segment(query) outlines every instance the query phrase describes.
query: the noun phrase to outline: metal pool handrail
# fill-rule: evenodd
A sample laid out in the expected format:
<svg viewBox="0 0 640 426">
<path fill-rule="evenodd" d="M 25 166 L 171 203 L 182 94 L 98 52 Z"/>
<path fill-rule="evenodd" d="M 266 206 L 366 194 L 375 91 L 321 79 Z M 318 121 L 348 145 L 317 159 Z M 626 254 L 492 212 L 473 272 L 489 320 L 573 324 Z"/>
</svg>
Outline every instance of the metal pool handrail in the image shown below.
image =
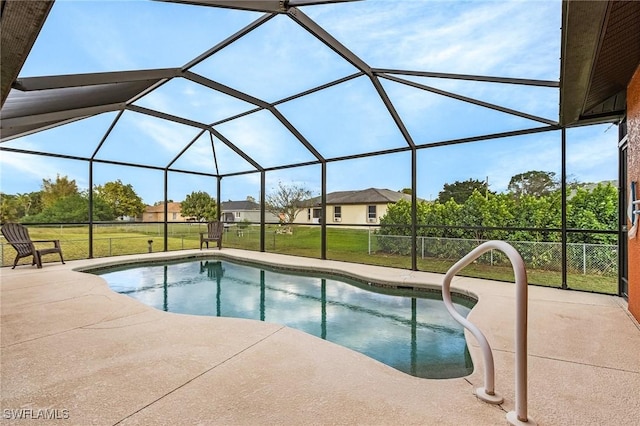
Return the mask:
<svg viewBox="0 0 640 426">
<path fill-rule="evenodd" d="M 515 410 L 507 413 L 507 421 L 513 425 L 535 425 L 534 421 L 527 416 L 527 324 L 528 282 L 523 260 L 518 252 L 509 243 L 494 240 L 485 242 L 470 252 L 451 267 L 444 277 L 442 290 L 444 303 L 452 317 L 471 332 L 476 339 L 483 353 L 484 365 L 484 387 L 476 389 L 476 395 L 487 403 L 501 404 L 504 399 L 495 393 L 495 379 L 494 362 L 491 347 L 482 332 L 472 323 L 457 312 L 453 306 L 451 299 L 450 287 L 451 281 L 455 274 L 486 252 L 495 249 L 504 252 L 510 260 L 515 274 L 516 296 L 516 326 L 515 331 L 516 381 L 516 399 Z"/>
</svg>

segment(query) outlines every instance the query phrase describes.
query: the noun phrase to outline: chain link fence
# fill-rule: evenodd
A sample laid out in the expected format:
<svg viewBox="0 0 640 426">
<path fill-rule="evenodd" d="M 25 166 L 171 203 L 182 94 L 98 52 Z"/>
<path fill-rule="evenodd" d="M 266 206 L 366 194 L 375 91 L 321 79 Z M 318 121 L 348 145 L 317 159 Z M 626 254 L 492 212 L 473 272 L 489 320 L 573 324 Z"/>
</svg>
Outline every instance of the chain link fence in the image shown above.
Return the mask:
<svg viewBox="0 0 640 426">
<path fill-rule="evenodd" d="M 141 253 L 163 250 L 164 236 L 164 224 L 150 223 L 128 223 L 124 224 L 94 224 L 94 257 Z M 567 271 L 572 274 L 616 277 L 618 272 L 618 249 L 616 245 L 580 243 L 567 243 Z M 431 237 L 417 237 L 417 255 L 423 259 L 434 259 L 455 262 L 486 240 Z M 562 271 L 562 243 L 552 242 L 508 241 L 520 253 L 528 269 L 558 272 Z M 66 260 L 88 258 L 87 226 L 45 226 L 31 227 L 31 231 L 43 233 L 35 239 L 60 239 L 63 246 L 63 252 Z M 367 243 L 366 236 L 353 242 L 358 251 L 373 254 L 411 255 L 411 236 L 382 235 L 372 228 L 368 233 L 368 247 L 363 246 Z M 202 224 L 169 224 L 168 231 L 169 250 L 198 249 L 198 235 L 204 228 Z M 239 229 L 225 231 L 225 246 L 259 250 L 259 229 Z M 500 266 L 510 266 L 508 259 L 501 251 L 490 251 L 478 259 L 479 263 Z M 16 253 L 11 246 L 0 240 L 0 256 L 3 266 L 12 265 Z M 297 238 L 287 242 L 293 247 L 287 248 L 286 241 L 280 241 L 279 251 L 295 254 L 300 249 Z M 276 246 L 277 232 L 271 232 L 266 243 L 274 251 Z"/>
<path fill-rule="evenodd" d="M 569 272 L 576 273 L 616 276 L 618 267 L 618 247 L 613 245 L 578 243 L 567 243 L 567 268 Z M 562 271 L 562 243 L 551 242 L 507 241 L 519 252 L 528 268 L 552 271 Z M 417 253 L 423 259 L 430 258 L 456 261 L 487 240 L 428 237 L 417 237 Z M 369 232 L 369 254 L 384 252 L 392 254 L 411 255 L 411 236 L 383 235 Z M 491 265 L 510 266 L 509 260 L 502 252 L 491 250 L 478 259 L 478 262 Z"/>
</svg>

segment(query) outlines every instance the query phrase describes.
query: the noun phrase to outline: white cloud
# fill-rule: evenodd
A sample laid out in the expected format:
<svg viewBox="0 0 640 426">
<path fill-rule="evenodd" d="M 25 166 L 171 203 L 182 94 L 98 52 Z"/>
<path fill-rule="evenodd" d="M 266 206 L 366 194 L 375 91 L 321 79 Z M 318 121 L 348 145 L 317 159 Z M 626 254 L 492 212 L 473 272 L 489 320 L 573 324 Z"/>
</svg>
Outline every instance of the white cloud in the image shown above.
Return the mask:
<svg viewBox="0 0 640 426">
<path fill-rule="evenodd" d="M 126 39 L 120 27 L 107 18 L 104 7 L 102 13 L 93 13 L 89 10 L 78 7 L 66 7 L 65 10 L 73 16 L 73 32 L 75 36 L 73 40 L 88 58 L 93 63 L 99 64 L 100 69 L 112 70 L 135 69 L 135 63 L 132 59 L 127 45 L 131 42 Z"/>
<path fill-rule="evenodd" d="M 32 179 L 55 178 L 56 173 L 60 173 L 49 160 L 43 157 L 34 156 L 16 155 L 15 156 L 7 153 L 3 153 L 0 156 L 0 163 L 5 172 L 9 169 L 27 179 Z"/>
<path fill-rule="evenodd" d="M 520 156 L 517 149 L 511 149 L 507 151 L 503 151 L 497 150 L 490 168 L 485 169 L 485 175 L 490 177 L 490 189 L 499 192 L 505 192 L 511 179 L 515 175 L 529 171 L 537 170 L 556 173 L 556 177 L 560 177 L 559 143 L 552 141 L 547 141 L 538 143 L 535 149 L 523 149 Z"/>
<path fill-rule="evenodd" d="M 57 160 L 52 158 L 34 155 L 28 155 L 5 152 L 0 153 L 0 167 L 2 171 L 2 179 L 0 183 L 0 191 L 12 194 L 17 193 L 39 191 L 41 187 L 43 179 L 55 180 L 58 175 L 62 176 L 66 176 L 71 180 L 75 180 L 80 190 L 88 188 L 88 180 L 86 175 L 78 170 L 74 167 L 70 167 L 70 163 L 62 160 Z M 23 148 L 28 150 L 29 144 L 25 139 Z M 74 161 L 73 165 L 84 169 L 86 168 Z"/>
<path fill-rule="evenodd" d="M 315 158 L 304 147 L 300 141 L 287 131 L 283 125 L 270 112 L 262 111 L 223 124 L 217 127 L 218 131 L 240 149 L 247 153 L 263 167 L 267 167 L 311 160 Z"/>
<path fill-rule="evenodd" d="M 385 1 L 373 2 L 352 3 L 348 8 L 340 5 L 314 13 L 314 17 L 361 57 L 376 67 L 479 74 L 512 75 L 521 71 L 520 76 L 535 78 L 558 76 L 560 1 L 528 2 L 513 1 L 509 2 L 461 2 L 457 1 L 427 2 L 422 1 L 402 2 L 402 7 L 398 7 L 398 3 Z M 549 58 L 556 59 L 552 64 L 547 63 Z M 521 60 L 526 58 L 526 63 L 520 64 Z M 535 62 L 538 56 L 543 60 Z"/>
<path fill-rule="evenodd" d="M 254 31 L 193 68 L 193 71 L 266 101 L 274 101 L 344 76 L 355 71 L 351 65 L 337 56 L 331 49 L 320 42 L 286 16 L 277 16 Z"/>
<path fill-rule="evenodd" d="M 146 135 L 160 147 L 169 153 L 177 154 L 195 135 L 198 130 L 175 123 L 144 116 L 134 122 L 140 131 Z"/>
<path fill-rule="evenodd" d="M 618 168 L 617 133 L 614 125 L 601 125 L 580 129 L 578 135 L 573 135 L 572 130 L 568 129 L 567 156 L 567 174 L 582 182 L 597 182 L 605 180 L 617 180 L 617 166 Z"/>
</svg>

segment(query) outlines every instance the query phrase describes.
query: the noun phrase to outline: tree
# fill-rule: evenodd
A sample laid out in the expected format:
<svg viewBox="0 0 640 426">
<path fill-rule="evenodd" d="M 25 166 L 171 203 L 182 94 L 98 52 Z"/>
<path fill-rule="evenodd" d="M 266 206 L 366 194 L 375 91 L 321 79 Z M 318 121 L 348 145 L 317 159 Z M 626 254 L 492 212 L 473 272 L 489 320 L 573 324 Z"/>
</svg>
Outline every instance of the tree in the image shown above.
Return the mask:
<svg viewBox="0 0 640 426">
<path fill-rule="evenodd" d="M 37 192 L 25 193 L 19 193 L 15 195 L 15 204 L 17 211 L 17 215 L 19 219 L 25 216 L 32 215 L 36 214 L 42 211 L 42 192 L 38 191 Z"/>
<path fill-rule="evenodd" d="M 480 227 L 505 227 L 510 226 L 513 222 L 512 207 L 513 203 L 510 197 L 503 194 L 491 194 L 487 196 L 475 190 L 465 202 L 459 211 L 459 219 L 462 225 Z M 498 230 L 473 229 L 468 232 L 473 234 L 475 239 L 479 241 L 486 239 L 506 239 L 506 231 Z"/>
<path fill-rule="evenodd" d="M 475 179 L 469 179 L 465 181 L 457 181 L 452 184 L 444 184 L 443 189 L 439 194 L 437 200 L 444 205 L 449 199 L 452 199 L 459 204 L 464 203 L 471 195 L 475 190 L 484 195 L 494 192 L 488 191 L 488 184 L 486 181 L 482 181 Z"/>
<path fill-rule="evenodd" d="M 301 186 L 293 185 L 286 185 L 279 181 L 277 189 L 266 197 L 266 210 L 277 216 L 283 215 L 285 224 L 290 224 L 294 222 L 297 215 L 305 206 L 304 201 L 311 197 L 311 191 Z"/>
<path fill-rule="evenodd" d="M 591 190 L 585 187 L 578 188 L 573 196 L 569 198 L 567 205 L 568 212 L 567 217 L 567 227 L 572 228 L 590 230 L 616 230 L 618 227 L 618 195 L 617 189 L 609 183 L 605 184 L 599 184 Z M 615 243 L 617 236 L 613 235 L 593 233 L 572 233 L 571 238 L 572 242 L 598 243 L 611 244 Z"/>
<path fill-rule="evenodd" d="M 28 221 L 32 222 L 49 223 L 77 223 L 89 221 L 89 202 L 87 194 L 76 193 L 68 196 L 57 199 L 54 203 L 48 206 L 40 213 L 36 215 L 28 217 Z M 93 220 L 100 221 L 104 221 L 113 220 L 114 215 L 107 203 L 98 197 L 93 199 Z"/>
<path fill-rule="evenodd" d="M 127 216 L 132 217 L 136 217 L 144 213 L 145 205 L 140 197 L 135 192 L 131 184 L 123 184 L 119 179 L 114 182 L 108 182 L 103 185 L 99 185 L 95 186 L 95 191 L 96 195 L 106 202 L 110 207 L 115 217 L 120 218 Z"/>
<path fill-rule="evenodd" d="M 79 193 L 75 180 L 69 180 L 67 176 L 63 176 L 57 175 L 55 182 L 49 179 L 43 179 L 42 184 L 42 205 L 44 209 L 56 203 L 60 199 L 71 195 L 75 195 Z"/>
<path fill-rule="evenodd" d="M 508 186 L 508 191 L 516 197 L 520 197 L 524 195 L 541 196 L 546 196 L 558 189 L 559 183 L 555 176 L 555 172 L 533 171 L 529 171 L 512 176 Z"/>
<path fill-rule="evenodd" d="M 249 201 L 255 203 L 256 201 L 254 197 L 249 195 L 246 197 L 246 201 Z"/>
<path fill-rule="evenodd" d="M 217 211 L 216 200 L 210 196 L 207 192 L 201 191 L 195 191 L 186 196 L 185 200 L 181 204 L 181 213 L 183 217 L 194 217 L 198 222 L 203 221 L 213 221 L 217 219 Z"/>
<path fill-rule="evenodd" d="M 514 226 L 526 228 L 539 228 L 542 230 L 526 230 L 512 231 L 510 239 L 517 241 L 560 241 L 561 237 L 561 233 L 550 231 L 546 231 L 543 229 L 554 228 L 560 228 L 562 223 L 561 216 L 562 206 L 561 199 L 561 194 L 558 190 L 546 196 L 523 195 L 518 198 L 514 199 L 515 204 L 513 209 L 514 221 Z"/>
<path fill-rule="evenodd" d="M 457 203 L 451 198 L 447 202 L 443 204 L 436 201 L 428 204 L 428 208 L 425 220 L 425 225 L 444 225 L 444 227 L 432 228 L 422 228 L 421 233 L 425 236 L 435 237 L 456 238 L 464 237 L 464 231 L 452 227 L 460 225 L 459 218 L 461 213 L 462 205 Z"/>
<path fill-rule="evenodd" d="M 411 236 L 411 225 L 411 202 L 405 199 L 401 199 L 393 204 L 389 204 L 385 215 L 380 218 L 381 227 L 379 233 L 382 237 L 378 237 L 378 244 L 381 250 L 385 252 L 403 255 L 407 255 L 411 253 L 411 240 L 408 238 L 388 238 L 387 235 Z M 418 208 L 424 203 L 419 201 Z"/>
<path fill-rule="evenodd" d="M 388 205 L 385 215 L 380 218 L 381 230 L 382 230 L 381 234 L 390 235 L 400 235 L 411 236 L 411 208 L 412 204 L 410 200 L 401 199 L 394 203 Z M 428 207 L 426 205 L 427 203 L 423 201 L 418 201 L 417 210 L 418 223 L 424 223 L 425 212 Z"/>
<path fill-rule="evenodd" d="M 9 222 L 17 221 L 19 218 L 17 197 L 15 195 L 5 194 L 0 192 L 0 222 L 4 223 Z"/>
<path fill-rule="evenodd" d="M 0 220 L 2 223 L 11 221 L 15 222 L 20 220 L 26 216 L 38 214 L 42 211 L 42 204 L 41 200 L 42 192 L 38 191 L 37 192 L 25 193 L 19 193 L 15 195 L 0 193 Z"/>
</svg>

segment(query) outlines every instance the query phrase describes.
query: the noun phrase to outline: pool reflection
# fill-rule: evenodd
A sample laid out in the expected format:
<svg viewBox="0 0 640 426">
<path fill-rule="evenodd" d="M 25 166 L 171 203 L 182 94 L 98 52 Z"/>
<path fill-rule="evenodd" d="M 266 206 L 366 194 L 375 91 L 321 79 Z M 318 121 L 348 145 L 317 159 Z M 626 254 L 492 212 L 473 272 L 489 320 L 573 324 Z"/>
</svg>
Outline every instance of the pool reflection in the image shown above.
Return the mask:
<svg viewBox="0 0 640 426">
<path fill-rule="evenodd" d="M 100 272 L 114 290 L 124 293 L 144 303 L 166 311 L 202 315 L 246 318 L 282 324 L 361 352 L 399 370 L 418 377 L 431 378 L 446 378 L 467 376 L 473 368 L 462 329 L 447 313 L 438 293 L 403 290 L 382 289 L 349 279 L 319 277 L 266 269 L 224 261 L 208 260 L 145 266 Z M 465 316 L 470 311 L 469 303 L 458 300 L 457 310 Z"/>
</svg>

